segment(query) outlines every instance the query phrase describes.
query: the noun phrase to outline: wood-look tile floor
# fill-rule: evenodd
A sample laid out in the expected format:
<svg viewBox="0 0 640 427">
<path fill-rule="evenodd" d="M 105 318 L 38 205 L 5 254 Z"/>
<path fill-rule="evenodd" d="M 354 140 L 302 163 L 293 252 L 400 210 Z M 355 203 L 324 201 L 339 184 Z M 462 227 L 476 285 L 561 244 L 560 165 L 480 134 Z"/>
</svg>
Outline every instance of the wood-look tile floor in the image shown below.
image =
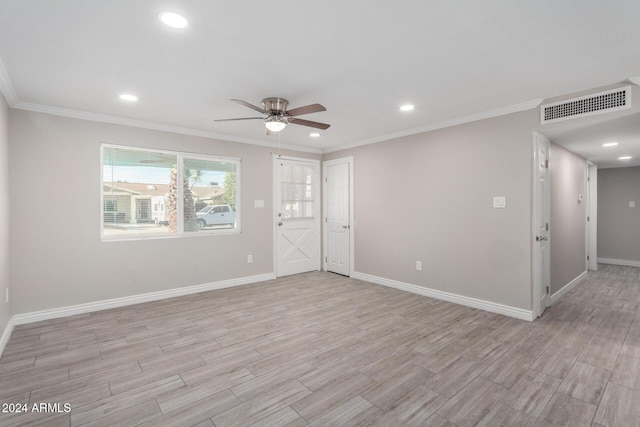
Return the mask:
<svg viewBox="0 0 640 427">
<path fill-rule="evenodd" d="M 274 281 L 17 326 L 0 361 L 0 403 L 26 404 L 28 413 L 0 413 L 0 425 L 103 426 L 302 426 L 339 426 L 362 425 L 387 426 L 640 426 L 640 268 L 601 265 L 598 273 L 592 273 L 535 322 L 522 321 L 326 273 L 317 272 L 283 278 Z M 49 412 L 32 412 L 33 404 L 49 403 Z"/>
</svg>

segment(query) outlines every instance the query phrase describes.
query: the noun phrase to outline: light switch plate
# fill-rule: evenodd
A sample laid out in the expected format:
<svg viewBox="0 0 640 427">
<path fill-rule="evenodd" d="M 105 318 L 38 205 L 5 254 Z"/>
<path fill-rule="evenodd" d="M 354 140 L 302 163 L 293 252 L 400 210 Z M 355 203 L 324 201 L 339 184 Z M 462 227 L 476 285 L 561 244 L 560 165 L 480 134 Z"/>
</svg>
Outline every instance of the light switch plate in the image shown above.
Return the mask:
<svg viewBox="0 0 640 427">
<path fill-rule="evenodd" d="M 636 206 L 636 202 L 634 201 L 629 201 L 629 207 L 631 208 L 635 208 Z"/>
<path fill-rule="evenodd" d="M 254 207 L 257 208 L 264 208 L 264 200 L 254 200 Z"/>
<path fill-rule="evenodd" d="M 493 208 L 506 208 L 506 197 L 504 196 L 494 196 L 493 199 Z"/>
</svg>

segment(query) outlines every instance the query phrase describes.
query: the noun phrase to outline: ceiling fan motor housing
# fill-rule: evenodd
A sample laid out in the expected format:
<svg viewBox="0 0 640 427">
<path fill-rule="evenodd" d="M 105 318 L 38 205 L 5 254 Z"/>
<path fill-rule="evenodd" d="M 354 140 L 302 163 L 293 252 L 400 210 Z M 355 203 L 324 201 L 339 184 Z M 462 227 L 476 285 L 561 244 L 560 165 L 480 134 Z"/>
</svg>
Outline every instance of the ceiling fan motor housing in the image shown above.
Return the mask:
<svg viewBox="0 0 640 427">
<path fill-rule="evenodd" d="M 286 111 L 288 103 L 286 99 L 275 97 L 269 97 L 271 98 L 266 98 L 262 100 L 262 105 L 268 114 L 283 115 Z"/>
</svg>

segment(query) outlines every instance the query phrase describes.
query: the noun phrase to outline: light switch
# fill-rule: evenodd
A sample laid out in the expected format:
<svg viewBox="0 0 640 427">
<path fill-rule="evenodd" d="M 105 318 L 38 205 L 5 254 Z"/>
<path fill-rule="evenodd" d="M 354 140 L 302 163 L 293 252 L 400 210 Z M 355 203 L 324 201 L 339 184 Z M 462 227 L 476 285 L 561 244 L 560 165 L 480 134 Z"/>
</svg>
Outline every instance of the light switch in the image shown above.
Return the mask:
<svg viewBox="0 0 640 427">
<path fill-rule="evenodd" d="M 506 208 L 506 197 L 504 196 L 494 196 L 493 199 L 493 208 Z"/>
<path fill-rule="evenodd" d="M 254 207 L 257 208 L 264 208 L 264 200 L 254 200 Z"/>
<path fill-rule="evenodd" d="M 629 207 L 631 208 L 635 208 L 636 206 L 636 202 L 634 201 L 629 201 Z"/>
</svg>

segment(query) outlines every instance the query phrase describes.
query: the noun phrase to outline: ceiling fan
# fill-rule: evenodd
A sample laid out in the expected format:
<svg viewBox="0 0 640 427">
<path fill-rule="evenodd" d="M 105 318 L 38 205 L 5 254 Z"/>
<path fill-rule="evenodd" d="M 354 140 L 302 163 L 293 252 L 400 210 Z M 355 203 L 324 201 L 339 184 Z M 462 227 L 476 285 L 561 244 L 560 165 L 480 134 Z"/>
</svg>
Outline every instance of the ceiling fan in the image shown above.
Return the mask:
<svg viewBox="0 0 640 427">
<path fill-rule="evenodd" d="M 308 114 L 316 112 L 326 111 L 325 107 L 319 104 L 312 104 L 305 106 L 287 110 L 288 100 L 276 97 L 262 99 L 262 108 L 251 104 L 245 101 L 236 99 L 231 100 L 261 113 L 267 117 L 248 117 L 242 118 L 220 119 L 214 120 L 218 122 L 223 121 L 254 120 L 263 120 L 267 130 L 267 134 L 279 132 L 285 128 L 289 123 L 325 130 L 331 126 L 327 124 L 298 118 L 297 116 Z"/>
</svg>

